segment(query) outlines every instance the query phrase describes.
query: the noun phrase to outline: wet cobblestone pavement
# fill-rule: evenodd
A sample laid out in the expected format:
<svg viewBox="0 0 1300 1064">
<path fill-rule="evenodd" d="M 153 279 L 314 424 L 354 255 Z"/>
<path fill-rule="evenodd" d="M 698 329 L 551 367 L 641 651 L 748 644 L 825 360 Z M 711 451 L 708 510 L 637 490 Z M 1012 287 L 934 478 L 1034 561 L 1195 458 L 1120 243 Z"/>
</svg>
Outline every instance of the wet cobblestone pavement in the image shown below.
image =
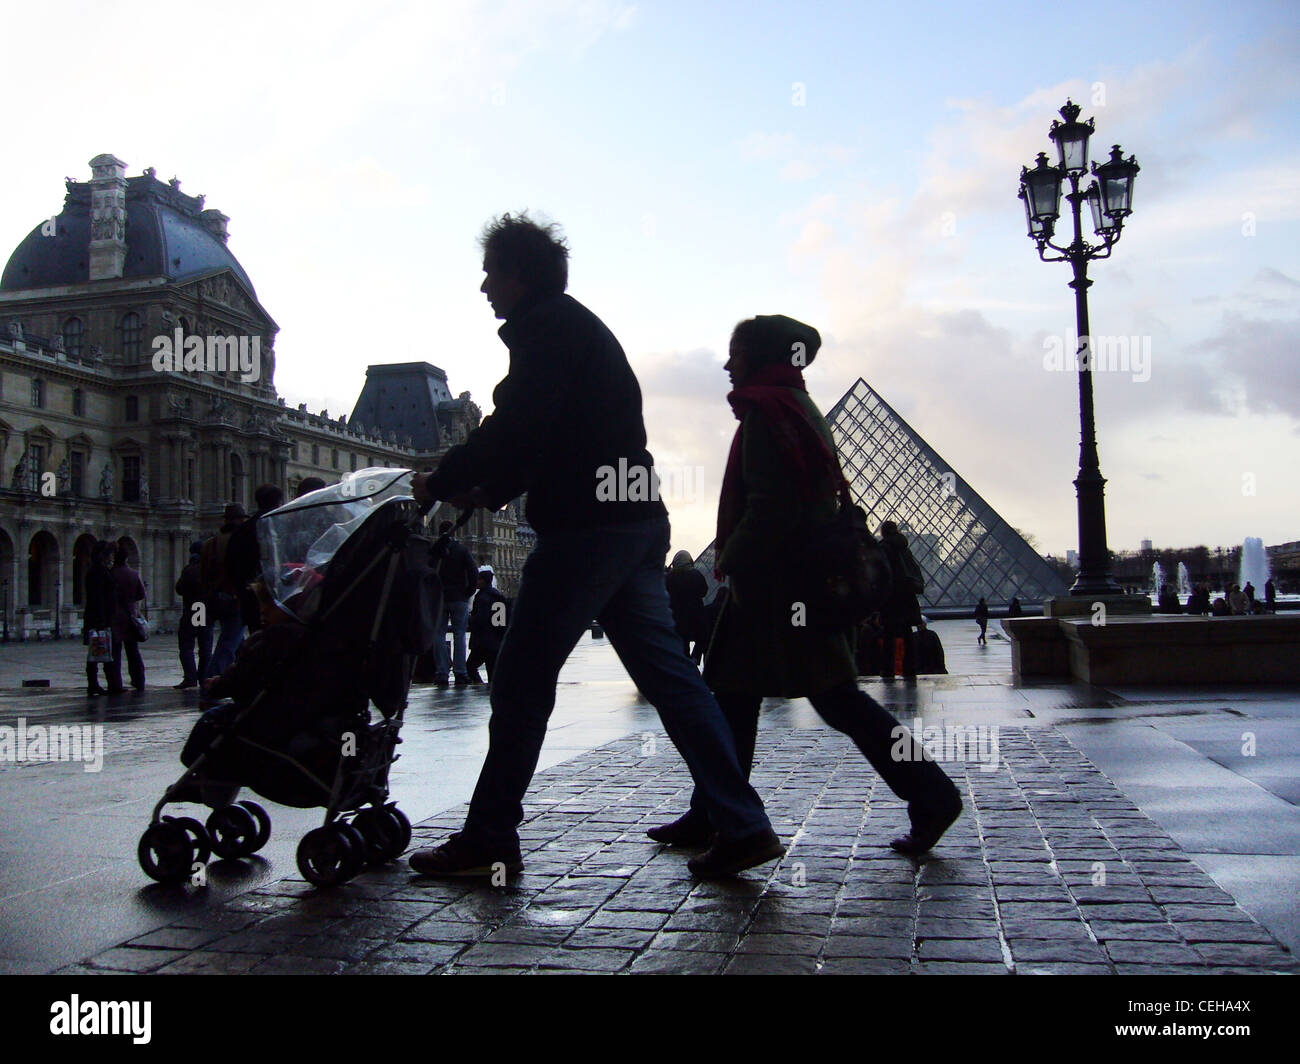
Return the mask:
<svg viewBox="0 0 1300 1064">
<path fill-rule="evenodd" d="M 827 730 L 778 727 L 761 730 L 753 779 L 789 852 L 783 860 L 724 882 L 696 882 L 686 870 L 686 854 L 651 843 L 643 831 L 684 811 L 690 778 L 666 736 L 647 732 L 608 743 L 537 775 L 528 797 L 522 834 L 526 871 L 505 887 L 415 877 L 403 860 L 370 870 L 340 889 L 320 892 L 296 877 L 269 884 L 216 906 L 202 900 L 168 925 L 59 970 L 66 973 L 499 973 L 1142 974 L 1295 973 L 1297 959 L 1196 865 L 1167 833 L 1121 793 L 1055 726 L 1002 726 L 995 761 L 947 763 L 963 794 L 966 812 L 925 861 L 893 854 L 886 841 L 906 828 L 905 810 L 845 738 Z M 434 844 L 461 825 L 463 805 L 416 825 L 412 848 Z"/>
</svg>

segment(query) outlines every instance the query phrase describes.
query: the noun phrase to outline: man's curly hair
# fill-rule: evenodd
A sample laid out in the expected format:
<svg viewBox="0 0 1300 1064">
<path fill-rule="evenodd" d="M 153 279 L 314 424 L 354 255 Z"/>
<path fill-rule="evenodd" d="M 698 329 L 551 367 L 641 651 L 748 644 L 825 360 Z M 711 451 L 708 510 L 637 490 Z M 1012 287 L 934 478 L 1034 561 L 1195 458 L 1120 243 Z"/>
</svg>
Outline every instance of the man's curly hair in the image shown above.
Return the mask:
<svg viewBox="0 0 1300 1064">
<path fill-rule="evenodd" d="M 534 291 L 543 295 L 559 295 L 567 289 L 569 248 L 558 225 L 554 223 L 541 224 L 529 217 L 526 210 L 514 215 L 507 213 L 495 218 L 485 226 L 479 239 L 484 255 L 485 268 L 489 263 L 497 270 L 514 277 Z"/>
</svg>

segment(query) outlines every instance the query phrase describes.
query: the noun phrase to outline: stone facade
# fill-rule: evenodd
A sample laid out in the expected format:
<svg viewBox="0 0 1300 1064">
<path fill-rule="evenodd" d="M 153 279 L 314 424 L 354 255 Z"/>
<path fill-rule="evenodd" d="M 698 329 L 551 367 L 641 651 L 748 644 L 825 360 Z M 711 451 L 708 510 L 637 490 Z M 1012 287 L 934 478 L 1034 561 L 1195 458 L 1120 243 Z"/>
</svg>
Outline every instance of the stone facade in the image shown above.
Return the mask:
<svg viewBox="0 0 1300 1064">
<path fill-rule="evenodd" d="M 228 501 L 254 509 L 253 491 L 260 483 L 275 483 L 291 498 L 302 478 L 315 475 L 331 482 L 366 466 L 431 469 L 449 444 L 462 440 L 481 418 L 468 393 L 438 405 L 442 432 L 431 447 L 415 448 L 409 435 L 381 423 L 364 425 L 286 404 L 274 386 L 276 324 L 262 307 L 247 277 L 226 248 L 226 217 L 152 174 L 126 179 L 121 161 L 103 154 L 92 161 L 92 182 L 69 182 L 64 212 L 37 228 L 11 257 L 0 284 L 0 617 L 9 638 L 80 635 L 83 579 L 94 539 L 127 537 L 149 592 L 151 618 L 165 628 L 174 626 L 181 605 L 172 590 L 193 541 L 215 532 Z M 502 590 L 513 596 L 529 535 L 514 504 L 499 514 L 477 513 L 463 538 L 477 558 L 495 567 Z M 156 261 L 162 275 L 132 276 L 148 267 L 152 231 L 167 231 L 186 254 Z"/>
</svg>

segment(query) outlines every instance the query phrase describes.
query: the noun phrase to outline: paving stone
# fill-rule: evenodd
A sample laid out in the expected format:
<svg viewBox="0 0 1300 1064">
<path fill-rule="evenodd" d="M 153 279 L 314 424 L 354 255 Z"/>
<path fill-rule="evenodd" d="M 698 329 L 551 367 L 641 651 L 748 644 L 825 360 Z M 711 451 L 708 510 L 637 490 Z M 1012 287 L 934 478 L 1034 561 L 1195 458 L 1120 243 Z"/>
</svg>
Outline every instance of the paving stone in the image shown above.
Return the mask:
<svg viewBox="0 0 1300 1064">
<path fill-rule="evenodd" d="M 918 942 L 917 953 L 921 961 L 950 961 L 1002 963 L 1003 957 L 999 943 L 995 940 L 941 939 L 930 939 Z"/>
<path fill-rule="evenodd" d="M 633 974 L 692 974 L 710 975 L 720 973 L 728 960 L 727 954 L 702 951 L 679 951 L 671 949 L 650 949 L 636 957 L 629 970 Z"/>
<path fill-rule="evenodd" d="M 1111 905 L 1103 905 L 1085 904 L 1078 907 L 1085 919 L 1090 922 L 1095 919 L 1116 922 L 1165 922 L 1166 918 L 1162 910 L 1157 906 L 1148 904 L 1144 905 L 1123 903 Z"/>
<path fill-rule="evenodd" d="M 1023 965 L 1016 963 L 1016 975 L 1108 975 L 1113 972 L 1109 965 L 1095 964 L 1040 962 L 1030 961 Z"/>
<path fill-rule="evenodd" d="M 1013 958 L 1019 968 L 1021 962 L 1072 962 L 1107 965 L 1108 956 L 1103 946 L 1090 941 L 1023 939 L 1007 939 Z"/>
<path fill-rule="evenodd" d="M 141 949 L 123 946 L 110 949 L 95 955 L 85 962 L 88 966 L 120 972 L 131 972 L 138 973 L 151 972 L 184 955 L 178 951 L 158 949 Z"/>
<path fill-rule="evenodd" d="M 400 935 L 399 939 L 403 941 L 424 941 L 468 944 L 481 938 L 491 930 L 490 925 L 446 920 L 437 915 L 418 923 Z"/>
<path fill-rule="evenodd" d="M 219 953 L 197 950 L 183 954 L 171 954 L 176 958 L 157 970 L 157 974 L 208 975 L 244 974 L 266 959 L 262 955 L 231 953 Z"/>
<path fill-rule="evenodd" d="M 961 920 L 957 919 L 929 920 L 923 918 L 916 923 L 915 937 L 919 939 L 998 939 L 999 926 L 996 920 Z"/>
<path fill-rule="evenodd" d="M 578 970 L 603 973 L 616 972 L 628 966 L 635 956 L 635 952 L 631 950 L 600 948 L 569 949 L 562 947 L 546 955 L 538 966 L 542 969 L 553 968 Z"/>
<path fill-rule="evenodd" d="M 527 968 L 537 964 L 545 956 L 556 947 L 542 944 L 490 943 L 482 942 L 474 945 L 457 957 L 455 962 L 457 967 L 517 967 Z"/>
<path fill-rule="evenodd" d="M 347 963 L 343 960 L 287 954 L 281 954 L 265 959 L 248 974 L 327 975 L 340 974 L 347 968 Z"/>
<path fill-rule="evenodd" d="M 166 927 L 126 942 L 128 947 L 159 948 L 182 950 L 195 950 L 223 936 L 223 932 L 219 930 L 209 930 L 174 927 Z"/>
<path fill-rule="evenodd" d="M 1181 937 L 1173 925 L 1166 923 L 1147 922 L 1131 923 L 1091 920 L 1088 926 L 1099 940 L 1104 941 L 1116 940 L 1127 941 L 1162 942 L 1182 942 Z"/>
<path fill-rule="evenodd" d="M 437 966 L 433 966 L 417 961 L 387 960 L 382 961 L 366 960 L 353 965 L 345 969 L 345 975 L 428 975 L 438 970 Z"/>
<path fill-rule="evenodd" d="M 778 955 L 762 953 L 737 954 L 728 961 L 723 974 L 730 975 L 777 975 L 814 974 L 817 970 L 817 963 L 814 955 L 807 954 L 797 955 Z"/>
<path fill-rule="evenodd" d="M 650 930 L 580 927 L 564 940 L 564 947 L 569 948 L 578 948 L 601 947 L 639 950 L 643 949 L 656 939 L 656 932 Z"/>
<path fill-rule="evenodd" d="M 594 927 L 623 928 L 632 928 L 656 930 L 668 921 L 670 914 L 666 912 L 614 911 L 604 908 L 590 918 L 585 926 Z"/>
<path fill-rule="evenodd" d="M 459 944 L 430 942 L 410 942 L 398 941 L 375 949 L 365 960 L 369 963 L 388 963 L 421 964 L 431 967 L 437 967 L 449 963 L 467 947 Z"/>
<path fill-rule="evenodd" d="M 913 970 L 918 975 L 1006 975 L 1011 974 L 1004 964 L 968 962 L 930 961 L 928 962 L 918 962 Z"/>
<path fill-rule="evenodd" d="M 1219 965 L 1241 965 L 1248 966 L 1281 965 L 1290 967 L 1296 964 L 1295 956 L 1278 945 L 1246 943 L 1207 943 L 1195 944 L 1195 952 L 1209 962 Z"/>
<path fill-rule="evenodd" d="M 874 958 L 906 961 L 913 954 L 913 945 L 910 938 L 889 938 L 858 936 L 833 936 L 825 942 L 824 957 L 837 957 Z"/>
<path fill-rule="evenodd" d="M 819 975 L 907 975 L 910 971 L 910 962 L 902 959 L 875 959 L 867 957 L 845 956 L 846 957 L 828 956 L 817 970 Z"/>
<path fill-rule="evenodd" d="M 1213 942 L 1242 943 L 1275 943 L 1274 937 L 1257 924 L 1247 922 L 1235 921 L 1205 922 L 1181 921 L 1176 926 L 1180 934 L 1190 943 Z"/>
<path fill-rule="evenodd" d="M 1153 964 L 1175 964 L 1192 965 L 1201 963 L 1201 957 L 1189 947 L 1181 944 L 1158 942 L 1138 942 L 1113 939 L 1104 943 L 1109 955 L 1116 963 L 1155 965 Z"/>
</svg>

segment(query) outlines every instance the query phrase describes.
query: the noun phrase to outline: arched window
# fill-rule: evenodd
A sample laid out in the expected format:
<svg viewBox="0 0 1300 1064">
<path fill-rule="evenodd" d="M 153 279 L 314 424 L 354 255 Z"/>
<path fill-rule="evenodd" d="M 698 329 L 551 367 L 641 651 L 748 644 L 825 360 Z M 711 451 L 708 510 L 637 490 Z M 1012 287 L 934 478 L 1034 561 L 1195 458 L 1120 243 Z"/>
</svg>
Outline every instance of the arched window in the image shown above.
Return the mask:
<svg viewBox="0 0 1300 1064">
<path fill-rule="evenodd" d="M 83 335 L 84 333 L 83 324 L 79 318 L 71 317 L 64 322 L 62 330 L 65 352 L 68 358 L 80 358 L 82 350 Z"/>
<path fill-rule="evenodd" d="M 124 315 L 119 324 L 119 348 L 125 360 L 129 362 L 135 362 L 139 360 L 141 353 L 142 323 L 139 315 L 132 311 Z"/>
<path fill-rule="evenodd" d="M 55 605 L 58 558 L 58 546 L 53 536 L 44 530 L 34 536 L 29 544 L 28 563 L 28 605 L 35 607 L 51 606 Z"/>
<path fill-rule="evenodd" d="M 86 533 L 79 537 L 74 545 L 73 554 L 73 586 L 72 601 L 74 605 L 83 605 L 85 601 L 85 593 L 86 577 L 90 567 L 94 546 L 96 541 L 94 537 Z"/>
</svg>

